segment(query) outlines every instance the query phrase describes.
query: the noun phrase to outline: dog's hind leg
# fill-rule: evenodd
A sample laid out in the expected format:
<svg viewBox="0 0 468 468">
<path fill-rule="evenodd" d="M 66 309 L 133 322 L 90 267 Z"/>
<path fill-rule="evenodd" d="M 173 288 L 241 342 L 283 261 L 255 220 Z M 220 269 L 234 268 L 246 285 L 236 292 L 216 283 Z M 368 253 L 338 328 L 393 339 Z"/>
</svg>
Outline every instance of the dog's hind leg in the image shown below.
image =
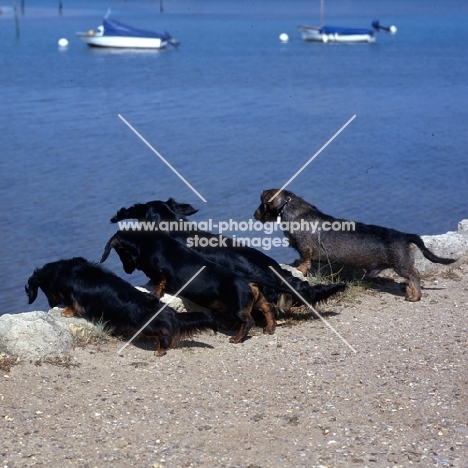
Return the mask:
<svg viewBox="0 0 468 468">
<path fill-rule="evenodd" d="M 232 343 L 236 344 L 242 342 L 246 335 L 247 335 L 248 331 L 246 333 L 246 323 L 244 322 L 242 322 L 239 330 L 237 334 L 229 339 L 229 342 Z"/>
<path fill-rule="evenodd" d="M 244 281 L 233 283 L 231 293 L 233 294 L 230 303 L 230 312 L 241 321 L 241 325 L 237 334 L 228 341 L 236 344 L 244 341 L 249 331 L 255 323 L 251 314 L 254 304 L 260 292 L 257 285 L 254 283 L 245 284 Z"/>
<path fill-rule="evenodd" d="M 310 260 L 305 260 L 301 259 L 300 262 L 300 263 L 297 267 L 297 268 L 305 277 L 307 274 L 307 273 L 311 267 L 312 263 Z"/>
<path fill-rule="evenodd" d="M 422 295 L 420 284 L 420 277 L 419 273 L 417 269 L 412 266 L 409 272 L 405 277 L 408 279 L 408 284 L 406 288 L 406 293 L 405 300 L 412 302 L 416 302 L 421 299 Z"/>
<path fill-rule="evenodd" d="M 405 300 L 412 302 L 416 302 L 420 300 L 422 296 L 420 284 L 420 275 L 418 270 L 414 266 L 414 254 L 415 248 L 413 244 L 409 244 L 407 251 L 401 251 L 398 260 L 397 265 L 394 266 L 395 271 L 401 276 L 408 280 L 408 284 L 406 288 Z"/>
<path fill-rule="evenodd" d="M 156 344 L 156 348 L 154 354 L 155 356 L 160 357 L 164 356 L 166 354 L 166 350 L 169 348 L 170 344 L 170 338 L 168 335 L 167 331 L 160 331 L 159 333 L 149 336 L 149 338 L 153 338 L 155 340 Z"/>
<path fill-rule="evenodd" d="M 236 314 L 241 321 L 241 325 L 239 330 L 237 334 L 229 340 L 232 343 L 237 344 L 243 342 L 247 336 L 251 328 L 256 324 L 251 315 L 252 304 L 241 311 L 240 314 Z"/>
<path fill-rule="evenodd" d="M 266 300 L 262 293 L 256 284 L 250 284 L 254 294 L 254 304 L 253 308 L 260 310 L 263 312 L 266 321 L 266 325 L 263 329 L 263 334 L 274 334 L 276 327 L 276 323 L 272 305 Z"/>
<path fill-rule="evenodd" d="M 159 336 L 155 335 L 154 338 L 156 342 L 156 349 L 154 353 L 156 356 L 161 357 L 165 355 L 166 354 L 166 350 L 162 347 L 161 341 Z"/>
<path fill-rule="evenodd" d="M 158 274 L 155 281 L 155 279 L 154 278 L 152 282 L 156 284 L 156 286 L 152 294 L 158 298 L 159 299 L 164 296 L 166 288 L 167 280 L 162 270 L 158 270 Z"/>
</svg>

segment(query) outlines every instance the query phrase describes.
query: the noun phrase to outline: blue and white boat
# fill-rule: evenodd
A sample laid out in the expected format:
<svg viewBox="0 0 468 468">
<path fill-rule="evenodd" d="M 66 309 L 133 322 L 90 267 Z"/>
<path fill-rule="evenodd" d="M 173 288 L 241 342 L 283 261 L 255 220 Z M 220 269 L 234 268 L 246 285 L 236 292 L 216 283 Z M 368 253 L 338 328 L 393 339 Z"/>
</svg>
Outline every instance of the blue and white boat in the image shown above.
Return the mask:
<svg viewBox="0 0 468 468">
<path fill-rule="evenodd" d="M 323 24 L 324 10 L 324 0 L 321 0 L 321 26 L 311 26 L 301 25 L 298 27 L 301 33 L 303 40 L 307 41 L 327 43 L 370 43 L 375 42 L 377 33 L 381 30 L 394 34 L 396 33 L 397 29 L 395 26 L 386 27 L 381 25 L 378 20 L 372 21 L 372 29 L 353 28 L 345 27 L 328 26 Z"/>
<path fill-rule="evenodd" d="M 94 47 L 121 48 L 150 49 L 163 49 L 169 44 L 176 46 L 179 44 L 168 32 L 163 30 L 158 32 L 134 28 L 118 21 L 109 19 L 106 15 L 102 23 L 96 30 L 91 30 L 87 32 L 78 32 L 77 36 L 89 46 Z"/>
</svg>

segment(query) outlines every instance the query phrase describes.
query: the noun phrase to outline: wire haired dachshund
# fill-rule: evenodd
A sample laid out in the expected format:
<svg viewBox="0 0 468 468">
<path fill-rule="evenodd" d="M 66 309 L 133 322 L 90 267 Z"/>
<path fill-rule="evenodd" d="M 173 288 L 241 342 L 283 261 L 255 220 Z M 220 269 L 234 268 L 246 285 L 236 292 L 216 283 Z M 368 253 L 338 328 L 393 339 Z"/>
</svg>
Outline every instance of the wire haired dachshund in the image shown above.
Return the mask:
<svg viewBox="0 0 468 468">
<path fill-rule="evenodd" d="M 420 274 L 414 266 L 415 246 L 419 248 L 425 257 L 432 262 L 448 265 L 457 260 L 438 257 L 427 248 L 420 236 L 383 227 L 338 219 L 324 213 L 289 190 L 268 189 L 261 194 L 261 202 L 254 214 L 255 219 L 265 223 L 279 220 L 286 223 L 312 223 L 317 229 L 287 230 L 283 231 L 291 246 L 298 251 L 300 258 L 299 270 L 304 274 L 310 269 L 312 262 L 333 263 L 365 270 L 369 277 L 374 277 L 386 268 L 393 268 L 396 273 L 408 280 L 406 291 L 406 300 L 415 302 L 421 300 Z M 336 222 L 354 229 L 342 230 L 329 229 Z"/>
</svg>

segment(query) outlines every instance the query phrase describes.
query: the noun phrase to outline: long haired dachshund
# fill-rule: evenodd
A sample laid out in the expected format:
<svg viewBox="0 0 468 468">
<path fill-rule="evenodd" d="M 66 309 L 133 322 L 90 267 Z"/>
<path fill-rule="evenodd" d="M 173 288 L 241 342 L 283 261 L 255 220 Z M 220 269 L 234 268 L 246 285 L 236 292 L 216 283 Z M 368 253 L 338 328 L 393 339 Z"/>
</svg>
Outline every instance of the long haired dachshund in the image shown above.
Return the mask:
<svg viewBox="0 0 468 468">
<path fill-rule="evenodd" d="M 217 322 L 208 313 L 202 312 L 178 313 L 167 306 L 158 314 L 163 305 L 156 296 L 139 291 L 129 283 L 98 265 L 91 263 L 80 257 L 48 263 L 41 268 L 36 269 L 26 284 L 25 288 L 30 304 L 34 302 L 38 294 L 38 288 L 43 291 L 52 307 L 62 304 L 66 306 L 63 316 L 83 316 L 91 321 L 102 320 L 108 323 L 118 331 L 139 331 L 148 321 L 152 320 L 141 332 L 146 336 L 154 338 L 156 342 L 156 355 L 163 356 L 168 348 L 177 346 L 182 338 L 191 336 L 196 333 L 208 330 L 217 331 Z"/>
<path fill-rule="evenodd" d="M 285 230 L 284 234 L 289 240 L 290 246 L 296 249 L 300 256 L 299 270 L 304 274 L 310 269 L 312 262 L 333 263 L 365 270 L 370 277 L 376 276 L 384 269 L 393 268 L 396 273 L 408 280 L 406 291 L 406 301 L 417 301 L 421 300 L 420 274 L 414 266 L 415 246 L 419 248 L 425 257 L 432 262 L 448 265 L 456 260 L 437 257 L 427 248 L 420 236 L 401 232 L 383 227 L 338 219 L 324 213 L 290 191 L 284 190 L 279 193 L 279 189 L 263 190 L 260 204 L 254 214 L 255 219 L 264 222 L 275 221 L 279 218 L 290 226 L 295 221 L 299 226 L 302 222 L 311 223 L 316 227 L 315 231 L 311 230 Z M 350 227 L 348 229 L 335 230 L 330 228 L 338 225 Z"/>
</svg>

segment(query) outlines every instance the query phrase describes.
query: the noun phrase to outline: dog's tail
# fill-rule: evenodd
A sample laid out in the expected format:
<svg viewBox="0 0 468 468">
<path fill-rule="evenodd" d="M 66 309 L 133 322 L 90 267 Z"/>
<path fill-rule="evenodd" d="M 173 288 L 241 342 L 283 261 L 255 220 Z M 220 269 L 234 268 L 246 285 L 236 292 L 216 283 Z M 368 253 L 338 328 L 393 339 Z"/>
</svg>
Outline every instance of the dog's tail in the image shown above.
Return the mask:
<svg viewBox="0 0 468 468">
<path fill-rule="evenodd" d="M 175 313 L 177 331 L 176 329 L 174 334 L 179 339 L 186 337 L 190 337 L 195 334 L 211 330 L 217 333 L 218 329 L 218 323 L 209 313 L 200 311 L 195 312 L 179 313 Z"/>
<path fill-rule="evenodd" d="M 33 274 L 28 280 L 27 284 L 25 286 L 25 291 L 28 296 L 28 304 L 32 304 L 36 299 L 38 294 L 38 289 L 40 286 L 41 282 L 40 275 L 39 276 L 37 269 Z"/>
<path fill-rule="evenodd" d="M 426 258 L 432 262 L 446 265 L 454 263 L 457 259 L 443 258 L 437 256 L 426 247 L 423 241 L 420 236 L 413 234 L 408 234 L 408 240 L 419 248 L 424 256 Z"/>
<path fill-rule="evenodd" d="M 301 296 L 306 299 L 309 304 L 313 305 L 320 302 L 326 302 L 328 298 L 336 294 L 345 290 L 347 286 L 343 283 L 337 283 L 325 285 L 321 284 L 312 286 L 304 281 L 301 281 L 301 283 L 305 283 L 296 289 Z"/>
<path fill-rule="evenodd" d="M 140 220 L 146 218 L 147 209 L 148 209 L 146 204 L 136 204 L 129 207 L 130 208 L 123 207 L 117 211 L 116 215 L 111 218 L 111 223 L 116 223 L 123 220 L 130 219 L 136 219 Z"/>
<path fill-rule="evenodd" d="M 298 294 L 293 294 L 293 301 L 292 305 L 302 305 L 303 301 L 301 297 L 306 300 L 310 304 L 326 301 L 331 296 L 346 289 L 346 285 L 342 283 L 338 283 L 329 285 L 317 285 L 313 286 L 309 284 L 309 282 L 296 277 L 286 270 L 282 270 L 281 275 L 284 279 Z"/>
</svg>

